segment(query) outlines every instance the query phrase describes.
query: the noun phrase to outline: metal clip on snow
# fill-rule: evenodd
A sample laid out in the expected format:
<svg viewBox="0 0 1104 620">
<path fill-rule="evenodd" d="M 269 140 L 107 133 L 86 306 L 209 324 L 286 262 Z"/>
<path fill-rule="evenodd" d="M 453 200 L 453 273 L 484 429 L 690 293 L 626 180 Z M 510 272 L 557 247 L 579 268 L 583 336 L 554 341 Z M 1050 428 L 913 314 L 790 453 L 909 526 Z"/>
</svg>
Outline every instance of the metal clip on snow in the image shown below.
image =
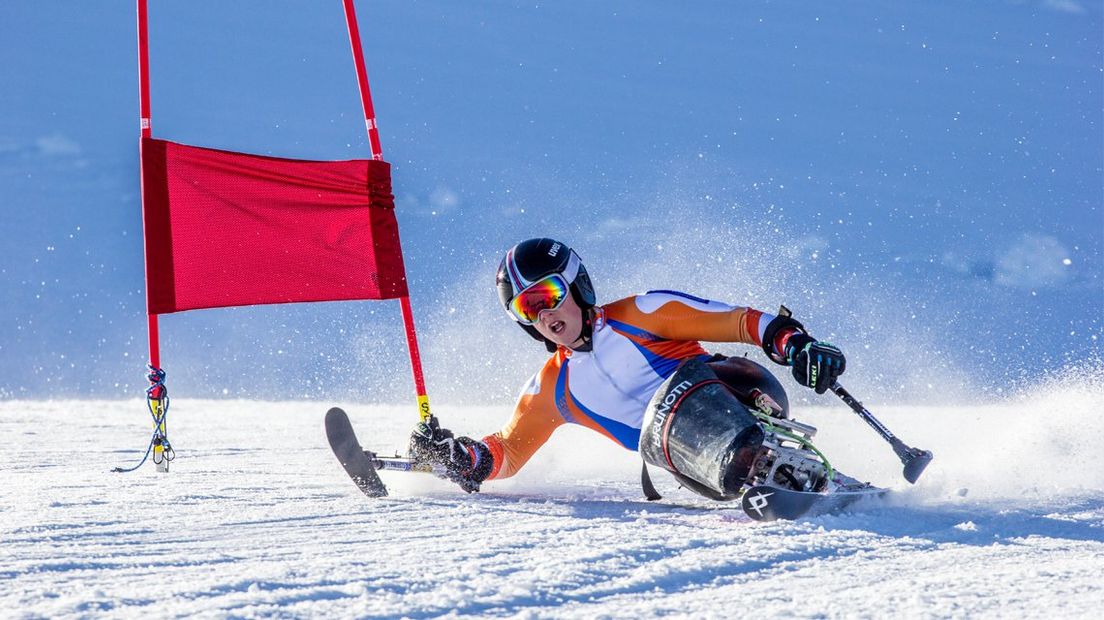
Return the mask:
<svg viewBox="0 0 1104 620">
<path fill-rule="evenodd" d="M 113 471 L 122 473 L 134 471 L 141 467 L 153 452 L 153 461 L 157 466 L 157 471 L 168 472 L 169 462 L 175 459 L 175 453 L 167 437 L 167 414 L 170 402 L 167 388 L 165 384 L 166 373 L 161 369 L 148 364 L 149 373 L 147 377 L 150 383 L 146 391 L 147 399 L 147 406 L 152 418 L 154 429 L 145 454 L 142 459 L 136 466 L 129 468 L 116 467 Z"/>
<path fill-rule="evenodd" d="M 904 466 L 903 475 L 908 482 L 915 483 L 933 458 L 932 452 L 916 448 L 910 447 L 894 435 L 859 402 L 854 398 L 839 383 L 834 383 L 830 389 L 840 398 L 884 439 L 888 442 Z"/>
</svg>

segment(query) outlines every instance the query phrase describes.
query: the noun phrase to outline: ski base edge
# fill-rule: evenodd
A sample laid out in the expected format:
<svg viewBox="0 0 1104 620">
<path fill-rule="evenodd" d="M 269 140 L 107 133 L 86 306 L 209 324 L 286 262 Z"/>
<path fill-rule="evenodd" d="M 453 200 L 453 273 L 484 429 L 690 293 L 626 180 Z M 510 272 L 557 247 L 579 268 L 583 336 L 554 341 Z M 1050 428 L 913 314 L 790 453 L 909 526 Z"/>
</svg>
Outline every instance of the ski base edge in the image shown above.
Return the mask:
<svg viewBox="0 0 1104 620">
<path fill-rule="evenodd" d="M 840 512 L 865 500 L 883 498 L 890 492 L 886 489 L 870 486 L 852 490 L 838 490 L 831 492 L 805 492 L 768 485 L 756 485 L 746 490 L 741 499 L 741 505 L 747 516 L 756 521 L 766 522 L 778 520 L 791 520 Z"/>
</svg>

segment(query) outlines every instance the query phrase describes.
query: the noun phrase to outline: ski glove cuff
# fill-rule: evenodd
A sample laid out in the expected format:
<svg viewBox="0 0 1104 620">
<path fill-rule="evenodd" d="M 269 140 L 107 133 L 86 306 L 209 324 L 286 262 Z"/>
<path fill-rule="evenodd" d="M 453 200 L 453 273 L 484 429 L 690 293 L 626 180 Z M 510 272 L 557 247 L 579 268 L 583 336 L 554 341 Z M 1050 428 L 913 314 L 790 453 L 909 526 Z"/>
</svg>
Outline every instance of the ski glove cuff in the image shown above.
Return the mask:
<svg viewBox="0 0 1104 620">
<path fill-rule="evenodd" d="M 802 385 L 815 389 L 816 393 L 821 394 L 828 390 L 845 370 L 846 361 L 841 349 L 829 343 L 819 341 L 804 333 L 796 332 L 789 336 L 784 347 L 785 358 L 792 367 L 792 373 L 796 381 Z"/>
<path fill-rule="evenodd" d="M 428 420 L 417 423 L 411 434 L 409 451 L 412 458 L 419 463 L 438 467 L 437 475 L 456 483 L 465 491 L 471 493 L 479 490 L 481 484 L 489 475 L 494 467 L 494 458 L 489 448 L 484 443 L 464 436 L 455 437 L 451 431 L 440 427 L 436 417 L 431 416 Z"/>
<path fill-rule="evenodd" d="M 802 324 L 790 316 L 788 309 L 782 306 L 777 316 L 765 328 L 762 340 L 762 347 L 765 354 L 774 362 L 781 365 L 790 365 L 784 350 L 784 344 L 788 336 L 797 332 L 804 333 L 804 328 Z"/>
</svg>

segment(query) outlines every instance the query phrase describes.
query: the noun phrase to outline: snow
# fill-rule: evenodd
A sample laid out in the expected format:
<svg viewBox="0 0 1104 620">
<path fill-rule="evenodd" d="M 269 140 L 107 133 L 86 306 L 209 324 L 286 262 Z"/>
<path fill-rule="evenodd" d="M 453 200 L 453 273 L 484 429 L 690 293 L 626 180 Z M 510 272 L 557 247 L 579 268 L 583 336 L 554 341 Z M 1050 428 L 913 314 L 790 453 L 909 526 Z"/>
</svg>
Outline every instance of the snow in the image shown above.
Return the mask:
<svg viewBox="0 0 1104 620">
<path fill-rule="evenodd" d="M 143 404 L 137 401 L 0 401 L 0 467 L 6 478 L 0 490 L 0 608 L 15 617 L 161 616 L 236 617 L 421 617 L 476 615 L 511 617 L 645 617 L 663 614 L 721 618 L 749 611 L 760 617 L 1095 617 L 1104 599 L 1099 567 L 1104 566 L 1104 461 L 1092 443 L 1104 432 L 1104 394 L 1098 372 L 1080 379 L 1055 380 L 991 406 L 871 407 L 906 442 L 933 450 L 937 458 L 915 488 L 900 480 L 900 467 L 888 447 L 847 410 L 837 406 L 807 408 L 801 417 L 820 427 L 820 444 L 846 472 L 898 490 L 893 500 L 848 514 L 783 523 L 755 524 L 734 505 L 712 503 L 677 488 L 662 472 L 653 477 L 666 499 L 650 504 L 639 495 L 636 456 L 581 428 L 565 427 L 517 478 L 486 484 L 483 493 L 468 496 L 427 475 L 383 473 L 393 496 L 378 500 L 363 498 L 329 453 L 321 426 L 327 403 L 177 400 L 170 411 L 170 436 L 179 454 L 169 474 L 157 474 L 149 465 L 131 475 L 110 473 L 112 466 L 134 464 L 146 439 Z M 380 450 L 399 447 L 416 414 L 413 407 L 344 403 L 366 444 Z M 493 430 L 509 413 L 506 408 L 439 406 L 436 413 L 451 427 L 470 434 Z"/>
<path fill-rule="evenodd" d="M 819 337 L 830 339 L 848 354 L 847 387 L 907 442 L 937 454 L 918 485 L 909 487 L 887 445 L 833 398 L 790 389 L 791 401 L 840 470 L 897 490 L 891 501 L 796 523 L 755 524 L 735 506 L 708 503 L 655 474 L 663 502 L 642 501 L 636 456 L 578 428 L 563 428 L 520 475 L 470 497 L 431 477 L 384 473 L 394 496 L 372 502 L 358 493 L 324 446 L 322 414 L 340 400 L 373 449 L 400 449 L 414 418 L 410 383 L 397 303 L 315 304 L 223 309 L 163 317 L 160 342 L 174 397 L 169 430 L 179 455 L 170 474 L 110 472 L 137 462 L 150 432 L 142 402 L 113 400 L 142 394 L 146 350 L 133 3 L 0 3 L 0 53 L 6 90 L 0 98 L 0 231 L 0 446 L 0 617 L 412 617 L 479 615 L 510 617 L 885 617 L 1097 617 L 1104 600 L 1104 460 L 1097 445 L 1104 432 L 1104 260 L 1101 108 L 1102 4 L 1079 0 L 913 3 L 746 4 L 629 2 L 483 3 L 381 0 L 358 7 L 383 144 L 394 169 L 400 226 L 426 375 L 438 416 L 451 428 L 476 436 L 499 428 L 517 389 L 542 360 L 543 350 L 505 319 L 490 282 L 503 250 L 522 239 L 549 234 L 570 242 L 585 258 L 602 302 L 662 287 L 771 311 L 783 302 Z M 339 4 L 159 0 L 150 7 L 154 135 L 211 147 L 309 159 L 361 158 L 369 153 Z M 760 355 L 750 347 L 710 346 L 710 352 Z M 242 394 L 252 400 L 200 400 Z"/>
</svg>

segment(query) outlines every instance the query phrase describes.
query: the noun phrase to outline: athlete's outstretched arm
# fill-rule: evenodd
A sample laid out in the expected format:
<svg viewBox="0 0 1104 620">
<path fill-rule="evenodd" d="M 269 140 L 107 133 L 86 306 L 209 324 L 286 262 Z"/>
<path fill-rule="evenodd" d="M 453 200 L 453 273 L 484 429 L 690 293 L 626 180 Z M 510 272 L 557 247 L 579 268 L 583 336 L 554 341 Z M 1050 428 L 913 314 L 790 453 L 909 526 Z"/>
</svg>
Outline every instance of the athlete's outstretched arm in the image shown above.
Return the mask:
<svg viewBox="0 0 1104 620">
<path fill-rule="evenodd" d="M 761 346 L 766 326 L 776 317 L 753 308 L 734 306 L 724 303 L 700 298 L 672 291 L 657 291 L 620 300 L 609 306 L 610 315 L 622 317 L 628 322 L 659 337 L 674 340 L 720 342 L 737 342 Z"/>
<path fill-rule="evenodd" d="M 791 367 L 794 378 L 801 384 L 823 394 L 846 369 L 846 361 L 842 351 L 830 343 L 818 341 L 806 332 L 803 325 L 789 316 L 788 310 L 776 316 L 748 307 L 737 307 L 672 291 L 659 291 L 624 299 L 608 306 L 610 315 L 620 316 L 651 334 L 665 339 L 722 342 L 740 342 L 759 346 L 773 362 Z"/>
<path fill-rule="evenodd" d="M 499 479 L 511 476 L 521 469 L 539 448 L 546 443 L 553 431 L 565 422 L 556 409 L 553 395 L 555 374 L 551 364 L 547 364 L 538 374 L 531 378 L 523 390 L 511 419 L 499 432 L 483 438 L 494 459 L 494 466 L 487 479 Z"/>
</svg>

